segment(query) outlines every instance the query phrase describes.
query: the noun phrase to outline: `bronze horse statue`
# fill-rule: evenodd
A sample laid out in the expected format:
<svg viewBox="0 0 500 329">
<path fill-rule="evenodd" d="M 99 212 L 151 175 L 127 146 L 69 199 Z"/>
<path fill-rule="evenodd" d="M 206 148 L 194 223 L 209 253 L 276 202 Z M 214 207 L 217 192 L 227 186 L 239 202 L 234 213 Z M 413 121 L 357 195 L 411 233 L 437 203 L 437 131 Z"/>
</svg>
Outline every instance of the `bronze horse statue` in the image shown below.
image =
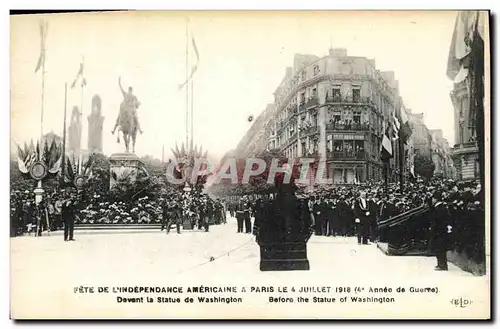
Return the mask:
<svg viewBox="0 0 500 329">
<path fill-rule="evenodd" d="M 123 95 L 124 99 L 120 106 L 120 111 L 114 128 L 111 134 L 114 134 L 118 126 L 123 135 L 123 139 L 125 143 L 126 151 L 128 154 L 130 150 L 130 141 L 132 141 L 132 153 L 135 153 L 135 147 L 137 132 L 138 130 L 142 135 L 142 131 L 140 127 L 137 114 L 137 110 L 140 105 L 140 103 L 132 92 L 132 87 L 129 87 L 127 92 L 124 91 L 121 85 L 121 80 L 119 80 L 119 85 Z M 117 140 L 118 144 L 121 141 L 118 134 Z"/>
</svg>

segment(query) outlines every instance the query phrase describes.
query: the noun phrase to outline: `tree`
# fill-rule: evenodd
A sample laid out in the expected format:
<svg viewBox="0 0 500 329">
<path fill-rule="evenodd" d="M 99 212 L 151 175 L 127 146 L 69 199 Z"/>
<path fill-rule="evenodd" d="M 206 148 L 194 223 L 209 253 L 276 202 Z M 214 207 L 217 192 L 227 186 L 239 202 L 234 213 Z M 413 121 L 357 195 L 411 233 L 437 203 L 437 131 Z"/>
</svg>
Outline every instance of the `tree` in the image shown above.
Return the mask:
<svg viewBox="0 0 500 329">
<path fill-rule="evenodd" d="M 435 169 L 435 165 L 432 160 L 428 157 L 427 157 L 420 155 L 416 155 L 414 161 L 414 169 L 415 173 L 421 176 L 426 179 L 431 179 L 433 175 Z"/>
</svg>

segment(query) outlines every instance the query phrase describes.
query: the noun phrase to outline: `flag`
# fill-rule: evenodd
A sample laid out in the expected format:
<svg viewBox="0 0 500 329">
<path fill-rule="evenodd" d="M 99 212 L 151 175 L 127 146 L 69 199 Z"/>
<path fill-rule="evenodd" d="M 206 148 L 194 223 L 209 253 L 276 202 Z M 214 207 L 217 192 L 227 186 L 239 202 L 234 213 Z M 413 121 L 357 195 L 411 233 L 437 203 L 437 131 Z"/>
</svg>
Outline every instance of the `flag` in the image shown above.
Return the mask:
<svg viewBox="0 0 500 329">
<path fill-rule="evenodd" d="M 399 136 L 401 139 L 403 143 L 407 143 L 412 133 L 411 125 L 405 110 L 403 107 L 400 107 L 398 112 L 399 116 L 398 120 L 400 125 L 399 128 Z"/>
<path fill-rule="evenodd" d="M 389 124 L 385 129 L 382 141 L 381 148 L 381 160 L 383 161 L 387 161 L 391 158 L 393 158 L 393 155 L 392 142 L 389 136 L 393 135 L 392 134 L 391 130 L 391 124 Z"/>
<path fill-rule="evenodd" d="M 454 83 L 459 83 L 465 80 L 469 73 L 469 67 L 471 64 L 469 55 L 472 50 L 471 46 L 476 25 L 478 26 L 479 35 L 484 41 L 484 15 L 482 15 L 478 12 L 470 11 L 460 11 L 457 16 L 451 42 L 448 59 L 447 69 L 446 73 L 449 79 L 454 81 Z"/>
<path fill-rule="evenodd" d="M 187 80 L 180 84 L 178 88 L 180 90 L 182 90 L 184 86 L 186 86 L 189 81 L 191 80 L 198 68 L 199 60 L 199 54 L 197 46 L 195 40 L 194 36 L 192 36 L 192 46 L 194 50 L 196 57 L 196 61 L 195 65 L 191 68 L 191 72 Z"/>
<path fill-rule="evenodd" d="M 46 46 L 45 48 L 47 35 L 48 23 L 44 21 L 40 23 L 40 34 L 41 42 L 40 53 L 36 68 L 35 69 L 35 73 L 36 73 L 42 68 L 45 63 L 46 55 Z"/>
<path fill-rule="evenodd" d="M 71 89 L 73 89 L 76 85 L 79 80 L 81 80 L 81 86 L 85 86 L 87 84 L 86 80 L 83 76 L 84 70 L 84 65 L 83 60 L 80 64 L 80 67 L 78 72 L 71 86 Z"/>
</svg>

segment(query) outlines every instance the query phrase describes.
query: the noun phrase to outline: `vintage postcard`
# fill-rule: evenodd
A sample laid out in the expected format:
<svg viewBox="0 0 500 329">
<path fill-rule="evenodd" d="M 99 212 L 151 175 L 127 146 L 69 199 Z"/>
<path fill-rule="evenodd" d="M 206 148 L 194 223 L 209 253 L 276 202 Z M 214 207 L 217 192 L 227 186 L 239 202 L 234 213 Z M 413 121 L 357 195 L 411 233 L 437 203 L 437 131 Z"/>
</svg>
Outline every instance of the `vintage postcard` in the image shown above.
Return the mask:
<svg viewBox="0 0 500 329">
<path fill-rule="evenodd" d="M 490 270 L 490 13 L 486 11 L 132 11 L 26 15 L 10 15 L 10 146 L 10 292 L 11 319 L 491 319 Z"/>
</svg>

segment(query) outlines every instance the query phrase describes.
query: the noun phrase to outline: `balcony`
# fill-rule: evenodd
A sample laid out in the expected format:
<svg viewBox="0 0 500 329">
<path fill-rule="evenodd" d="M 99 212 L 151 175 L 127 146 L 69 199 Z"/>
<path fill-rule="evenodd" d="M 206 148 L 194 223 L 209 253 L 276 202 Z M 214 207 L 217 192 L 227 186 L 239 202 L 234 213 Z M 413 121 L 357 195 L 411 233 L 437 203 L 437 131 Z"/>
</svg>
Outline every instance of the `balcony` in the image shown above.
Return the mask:
<svg viewBox="0 0 500 329">
<path fill-rule="evenodd" d="M 315 96 L 310 98 L 305 101 L 302 101 L 300 105 L 299 106 L 299 111 L 303 111 L 304 110 L 315 106 L 319 104 L 318 98 Z"/>
<path fill-rule="evenodd" d="M 370 97 L 351 97 L 353 96 L 346 97 L 342 97 L 338 95 L 334 95 L 336 96 L 327 96 L 325 100 L 325 103 L 344 104 L 351 104 L 368 105 L 372 105 L 374 104 L 371 99 Z"/>
<path fill-rule="evenodd" d="M 343 124 L 336 122 L 332 123 L 326 124 L 326 129 L 329 130 L 334 130 L 355 131 L 365 131 L 370 129 L 370 125 L 368 124 L 354 123 L 347 124 Z"/>
<path fill-rule="evenodd" d="M 365 160 L 366 156 L 366 155 L 365 151 L 350 151 L 345 150 L 341 151 L 333 151 L 327 152 L 329 160 L 341 160 L 345 159 L 354 160 Z"/>
<path fill-rule="evenodd" d="M 319 127 L 317 126 L 311 126 L 307 127 L 304 127 L 300 129 L 300 135 L 311 135 L 319 133 Z"/>
</svg>

